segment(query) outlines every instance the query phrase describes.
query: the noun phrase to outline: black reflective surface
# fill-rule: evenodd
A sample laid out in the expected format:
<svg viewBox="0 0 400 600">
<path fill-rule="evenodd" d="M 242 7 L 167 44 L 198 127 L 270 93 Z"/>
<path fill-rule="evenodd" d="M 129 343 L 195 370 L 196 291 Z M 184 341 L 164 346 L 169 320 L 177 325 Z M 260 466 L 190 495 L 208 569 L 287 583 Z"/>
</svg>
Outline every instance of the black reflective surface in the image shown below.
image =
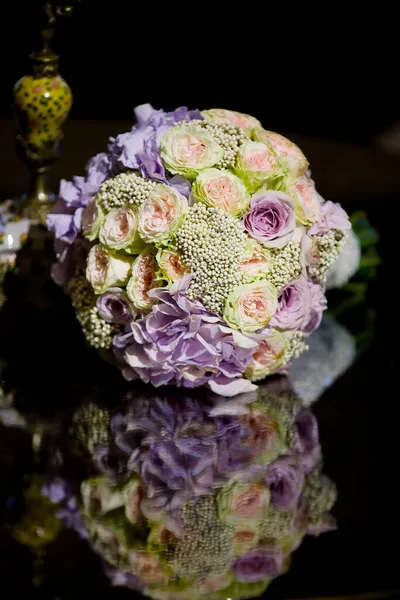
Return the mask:
<svg viewBox="0 0 400 600">
<path fill-rule="evenodd" d="M 92 551 L 89 544 L 69 528 L 62 527 L 54 515 L 54 506 L 45 502 L 40 493 L 43 482 L 58 455 L 56 451 L 65 441 L 73 415 L 86 402 L 116 407 L 130 390 L 138 397 L 140 389 L 123 382 L 118 372 L 85 347 L 68 300 L 50 281 L 48 273 L 52 259 L 51 242 L 43 232 L 35 231 L 32 242 L 19 255 L 17 271 L 8 275 L 5 284 L 6 302 L 0 310 L 0 351 L 3 386 L 0 433 L 0 517 L 5 524 L 0 534 L 0 596 L 6 598 L 19 593 L 28 594 L 30 598 L 128 598 L 141 597 L 138 593 L 121 587 L 113 587 L 104 571 L 103 557 Z M 382 260 L 376 279 L 371 280 L 361 303 L 337 312 L 336 318 L 359 343 L 354 362 L 338 378 L 325 376 L 311 408 L 317 419 L 325 473 L 337 485 L 338 497 L 332 511 L 337 521 L 337 529 L 316 538 L 308 535 L 293 554 L 289 572 L 273 580 L 264 596 L 271 598 L 296 598 L 330 596 L 349 596 L 368 592 L 379 598 L 386 592 L 394 598 L 400 588 L 397 543 L 400 533 L 398 510 L 398 411 L 397 390 L 398 351 L 397 261 L 396 193 L 366 198 L 363 207 L 380 235 L 378 249 Z M 72 480 L 83 481 L 89 461 L 80 457 L 67 474 Z M 321 360 L 320 372 L 331 361 L 334 366 L 339 359 L 326 358 L 318 345 L 316 356 L 307 356 L 307 361 Z M 308 387 L 299 378 L 291 384 L 300 396 Z M 331 307 L 340 306 L 344 298 L 335 291 L 331 296 Z M 357 208 L 349 197 L 346 210 Z"/>
</svg>

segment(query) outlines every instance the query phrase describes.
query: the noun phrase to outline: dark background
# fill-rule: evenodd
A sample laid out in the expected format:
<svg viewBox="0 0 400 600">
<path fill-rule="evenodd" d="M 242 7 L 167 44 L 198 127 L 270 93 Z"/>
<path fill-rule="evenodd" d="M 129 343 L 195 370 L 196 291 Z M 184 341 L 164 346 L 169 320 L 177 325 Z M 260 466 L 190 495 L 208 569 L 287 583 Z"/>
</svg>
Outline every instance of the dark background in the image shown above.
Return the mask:
<svg viewBox="0 0 400 600">
<path fill-rule="evenodd" d="M 54 45 L 61 55 L 61 72 L 72 87 L 75 99 L 71 119 L 131 119 L 133 106 L 146 102 L 168 109 L 184 104 L 193 108 L 225 107 L 256 115 L 267 128 L 344 140 L 366 145 L 379 133 L 399 120 L 398 65 L 397 35 L 392 29 L 396 22 L 394 14 L 375 4 L 370 14 L 364 3 L 361 10 L 326 2 L 319 10 L 303 3 L 298 15 L 293 7 L 268 3 L 227 3 L 221 8 L 215 3 L 163 3 L 148 2 L 81 0 L 77 5 L 74 17 L 60 25 Z M 0 103 L 0 119 L 11 117 L 10 98 L 13 83 L 26 72 L 26 58 L 37 42 L 37 6 L 44 3 L 38 0 L 14 1 L 3 7 L 0 28 L 0 53 L 2 64 Z"/>
</svg>

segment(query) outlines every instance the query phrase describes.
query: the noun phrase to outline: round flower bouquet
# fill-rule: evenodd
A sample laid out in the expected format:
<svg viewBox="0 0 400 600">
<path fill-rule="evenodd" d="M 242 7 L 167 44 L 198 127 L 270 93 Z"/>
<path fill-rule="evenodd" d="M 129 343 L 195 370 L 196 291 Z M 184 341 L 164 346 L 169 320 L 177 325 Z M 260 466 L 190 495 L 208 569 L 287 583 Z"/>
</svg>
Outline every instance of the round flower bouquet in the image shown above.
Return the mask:
<svg viewBox="0 0 400 600">
<path fill-rule="evenodd" d="M 105 561 L 105 568 L 114 585 L 128 586 L 158 600 L 235 599 L 260 596 L 270 582 L 288 569 L 292 552 L 299 546 L 306 534 L 318 535 L 335 527 L 334 520 L 329 512 L 336 498 L 335 485 L 321 473 L 321 454 L 315 417 L 289 391 L 275 391 L 264 384 L 254 393 L 244 394 L 244 400 L 220 400 L 218 396 L 198 398 L 191 393 L 179 398 L 175 390 L 158 396 L 153 394 L 127 398 L 124 404 L 111 412 L 93 402 L 81 406 L 74 415 L 62 472 L 53 476 L 44 489 L 44 493 L 60 505 L 59 516 L 89 542 Z"/>
<path fill-rule="evenodd" d="M 54 269 L 54 278 L 67 289 L 88 342 L 98 349 L 112 349 L 126 379 L 139 378 L 156 386 L 168 384 L 190 388 L 206 384 L 215 392 L 228 396 L 254 388 L 252 382 L 283 369 L 306 348 L 305 338 L 318 326 L 327 303 L 324 294 L 324 279 L 343 246 L 350 223 L 345 211 L 337 204 L 321 199 L 310 176 L 307 159 L 296 145 L 279 134 L 264 129 L 256 118 L 228 110 L 189 111 L 184 107 L 168 113 L 145 104 L 136 109 L 137 123 L 132 130 L 111 140 L 107 152 L 90 159 L 85 176 L 62 182 L 58 201 L 47 223 L 55 235 L 58 263 Z"/>
</svg>

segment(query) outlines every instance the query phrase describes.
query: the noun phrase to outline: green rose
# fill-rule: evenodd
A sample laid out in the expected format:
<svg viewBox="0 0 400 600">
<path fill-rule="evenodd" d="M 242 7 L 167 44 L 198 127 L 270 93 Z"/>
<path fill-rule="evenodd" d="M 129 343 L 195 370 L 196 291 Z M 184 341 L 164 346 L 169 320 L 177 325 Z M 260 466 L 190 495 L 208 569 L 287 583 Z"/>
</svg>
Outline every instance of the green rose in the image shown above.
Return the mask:
<svg viewBox="0 0 400 600">
<path fill-rule="evenodd" d="M 283 175 L 280 165 L 276 156 L 271 147 L 262 142 L 248 141 L 241 145 L 237 154 L 235 172 L 244 181 L 251 191 L 255 191 L 265 182 L 273 182 Z"/>
<path fill-rule="evenodd" d="M 240 216 L 244 213 L 248 206 L 249 198 L 249 193 L 241 179 L 232 173 L 226 170 L 220 170 L 215 168 L 211 168 L 203 171 L 198 175 L 192 186 L 192 192 L 195 199 L 211 207 L 219 208 L 234 216 Z"/>
<path fill-rule="evenodd" d="M 88 204 L 85 208 L 82 214 L 82 231 L 84 236 L 90 241 L 94 241 L 98 237 L 100 229 L 104 221 L 106 215 L 101 207 L 98 203 L 95 196 Z"/>
<path fill-rule="evenodd" d="M 278 133 L 266 130 L 262 128 L 257 128 L 252 131 L 252 136 L 255 141 L 263 142 L 272 147 L 278 157 L 281 161 L 294 176 L 299 176 L 305 173 L 309 164 L 304 154 L 297 145 Z"/>
<path fill-rule="evenodd" d="M 212 137 L 207 131 L 195 126 L 188 124 L 183 124 L 171 128 L 164 136 L 161 142 L 161 156 L 167 168 L 171 173 L 183 175 L 191 180 L 195 179 L 198 173 L 203 170 L 213 166 L 220 161 L 224 154 L 224 150 Z"/>
<path fill-rule="evenodd" d="M 112 486 L 106 477 L 98 477 L 83 481 L 81 485 L 81 494 L 83 506 L 83 510 L 90 516 L 102 515 L 124 505 L 124 495 L 121 489 L 116 486 Z"/>
<path fill-rule="evenodd" d="M 221 522 L 227 525 L 237 527 L 244 525 L 248 525 L 257 526 L 265 516 L 268 509 L 270 498 L 270 493 L 268 487 L 263 483 L 248 483 L 236 482 L 221 491 L 217 497 L 218 512 Z"/>
<path fill-rule="evenodd" d="M 274 285 L 267 281 L 255 281 L 255 282 L 238 286 L 231 292 L 227 298 L 223 315 L 226 322 L 234 329 L 239 329 L 244 333 L 252 333 L 266 326 L 276 311 L 278 306 L 278 292 Z"/>
</svg>

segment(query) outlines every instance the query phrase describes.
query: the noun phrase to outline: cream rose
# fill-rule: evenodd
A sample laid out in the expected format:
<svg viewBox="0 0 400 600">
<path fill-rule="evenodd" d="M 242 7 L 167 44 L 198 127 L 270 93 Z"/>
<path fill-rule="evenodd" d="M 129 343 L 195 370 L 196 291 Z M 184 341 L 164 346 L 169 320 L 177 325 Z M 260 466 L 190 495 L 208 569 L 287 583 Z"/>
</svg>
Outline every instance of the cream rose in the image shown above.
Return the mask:
<svg viewBox="0 0 400 600">
<path fill-rule="evenodd" d="M 244 255 L 240 263 L 240 269 L 244 276 L 247 284 L 256 280 L 265 278 L 267 273 L 269 272 L 272 266 L 273 262 L 270 251 L 253 239 L 247 239 L 245 243 Z"/>
<path fill-rule="evenodd" d="M 127 286 L 127 294 L 135 307 L 142 311 L 150 311 L 154 301 L 147 295 L 151 289 L 162 286 L 162 279 L 159 273 L 159 268 L 154 254 L 152 250 L 147 250 L 138 256 L 133 263 L 132 268 L 132 274 Z"/>
<path fill-rule="evenodd" d="M 101 207 L 97 202 L 96 198 L 93 198 L 88 204 L 85 208 L 82 214 L 82 231 L 84 236 L 90 241 L 94 241 L 98 237 L 100 229 L 103 223 L 105 218 L 105 214 Z"/>
<path fill-rule="evenodd" d="M 129 556 L 133 571 L 144 583 L 150 586 L 161 585 L 167 585 L 169 578 L 157 555 L 149 552 L 141 551 L 132 551 Z"/>
<path fill-rule="evenodd" d="M 142 520 L 142 515 L 140 507 L 143 495 L 143 491 L 139 481 L 137 480 L 133 480 L 128 484 L 124 490 L 125 510 L 125 514 L 127 518 L 130 523 L 135 524 Z"/>
<path fill-rule="evenodd" d="M 100 231 L 100 240 L 104 245 L 113 250 L 120 250 L 122 249 L 131 254 L 139 253 L 142 250 L 144 245 L 139 238 L 138 229 L 138 218 L 136 212 L 133 208 L 122 207 L 111 210 L 107 215 Z"/>
<path fill-rule="evenodd" d="M 252 333 L 266 326 L 276 311 L 278 306 L 278 292 L 274 285 L 267 281 L 257 281 L 236 287 L 229 295 L 227 299 L 223 315 L 226 322 L 234 329 L 239 329 L 244 333 Z"/>
<path fill-rule="evenodd" d="M 192 192 L 195 199 L 211 207 L 220 208 L 226 212 L 234 216 L 241 216 L 248 206 L 249 198 L 249 193 L 241 179 L 227 170 L 223 171 L 215 168 L 211 168 L 203 171 L 199 174 L 193 184 Z"/>
<path fill-rule="evenodd" d="M 183 196 L 174 188 L 170 186 L 162 184 L 157 184 L 148 197 L 139 208 L 139 221 L 138 228 L 140 237 L 146 242 L 151 243 L 163 243 L 168 242 L 171 238 L 175 234 L 187 211 L 188 207 L 187 199 Z"/>
<path fill-rule="evenodd" d="M 177 251 L 167 248 L 165 249 L 161 249 L 157 254 L 157 261 L 162 274 L 169 283 L 176 282 L 191 271 L 183 264 L 180 254 Z"/>
<path fill-rule="evenodd" d="M 128 282 L 132 267 L 133 259 L 124 255 L 118 254 L 112 254 L 103 244 L 97 244 L 91 248 L 87 259 L 86 278 L 92 286 L 95 293 L 100 294 L 104 293 L 108 288 L 116 286 L 124 286 Z"/>
<path fill-rule="evenodd" d="M 256 118 L 251 116 L 247 114 L 242 113 L 225 109 L 210 109 L 208 110 L 202 111 L 202 116 L 207 120 L 211 120 L 217 122 L 224 122 L 228 121 L 234 125 L 241 128 L 250 129 L 258 128 L 262 127 L 260 122 Z"/>
</svg>

